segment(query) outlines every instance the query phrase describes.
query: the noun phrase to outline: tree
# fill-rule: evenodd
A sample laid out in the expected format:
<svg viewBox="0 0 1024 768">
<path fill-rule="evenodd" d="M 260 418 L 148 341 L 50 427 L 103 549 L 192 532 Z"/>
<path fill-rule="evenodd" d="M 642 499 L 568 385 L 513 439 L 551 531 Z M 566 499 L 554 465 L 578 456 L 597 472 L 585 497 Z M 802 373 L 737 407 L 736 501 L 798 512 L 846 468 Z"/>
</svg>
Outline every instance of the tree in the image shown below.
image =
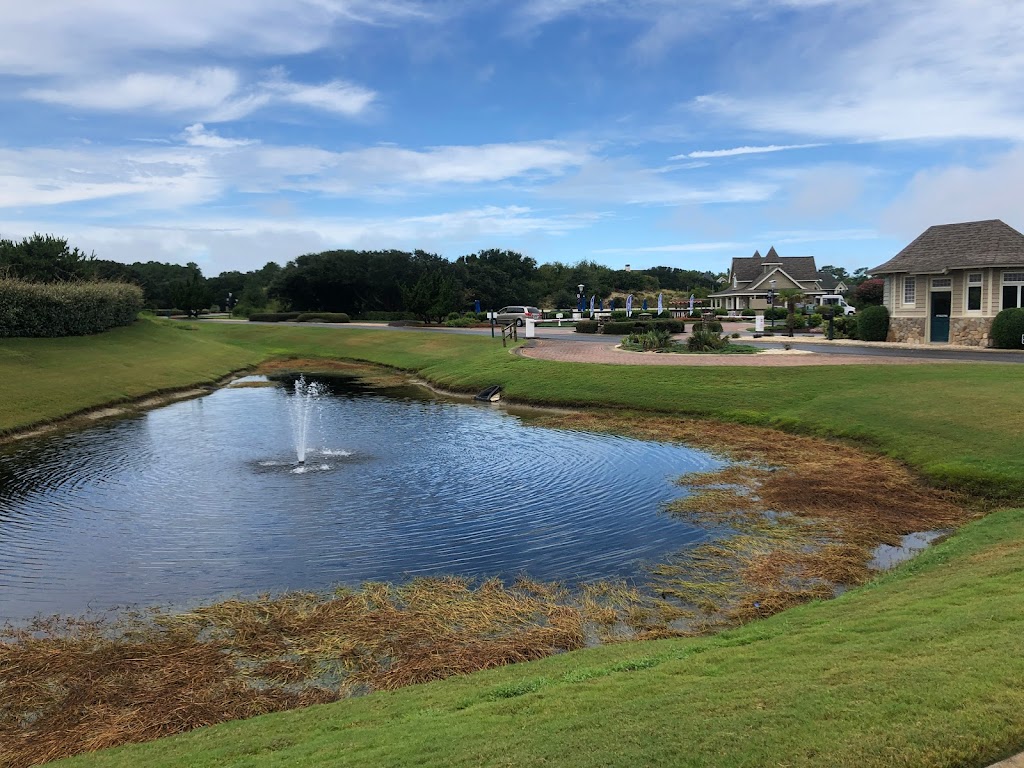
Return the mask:
<svg viewBox="0 0 1024 768">
<path fill-rule="evenodd" d="M 197 264 L 190 262 L 185 267 L 190 271 L 185 279 L 175 284 L 172 289 L 172 295 L 173 303 L 190 317 L 198 317 L 200 310 L 207 308 L 211 301 L 210 292 Z"/>
<path fill-rule="evenodd" d="M 95 254 L 88 255 L 76 248 L 70 249 L 66 239 L 48 235 L 41 235 L 37 233 L 30 238 L 24 238 L 18 243 L 11 240 L 0 240 L 0 275 L 4 274 L 32 282 L 53 282 L 70 280 L 86 276 L 86 269 L 89 262 L 95 258 Z"/>
<path fill-rule="evenodd" d="M 449 313 L 458 310 L 460 302 L 455 280 L 440 268 L 424 272 L 412 286 L 403 287 L 402 293 L 405 309 L 428 323 L 436 320 L 439 324 Z"/>
<path fill-rule="evenodd" d="M 796 305 L 804 299 L 805 297 L 801 290 L 794 288 L 780 290 L 778 294 L 787 308 L 787 313 L 786 326 L 790 337 L 794 336 L 794 330 L 797 324 L 796 313 Z"/>
<path fill-rule="evenodd" d="M 851 295 L 852 303 L 858 307 L 881 305 L 884 300 L 884 280 L 876 278 L 867 280 L 856 287 Z"/>
</svg>

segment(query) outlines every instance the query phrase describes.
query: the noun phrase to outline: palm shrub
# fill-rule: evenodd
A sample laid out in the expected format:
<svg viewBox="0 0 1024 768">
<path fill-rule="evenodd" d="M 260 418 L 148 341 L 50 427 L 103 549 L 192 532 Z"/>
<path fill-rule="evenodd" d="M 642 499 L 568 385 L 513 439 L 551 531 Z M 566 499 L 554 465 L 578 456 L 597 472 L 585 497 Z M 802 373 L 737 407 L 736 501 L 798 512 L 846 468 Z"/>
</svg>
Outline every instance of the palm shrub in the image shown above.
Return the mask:
<svg viewBox="0 0 1024 768">
<path fill-rule="evenodd" d="M 883 341 L 887 338 L 890 321 L 889 310 L 883 305 L 866 306 L 860 313 L 857 323 L 857 332 L 860 339 L 866 341 Z"/>
<path fill-rule="evenodd" d="M 995 347 L 1005 349 L 1024 349 L 1024 308 L 1008 308 L 999 312 L 994 319 L 991 328 L 990 335 Z"/>
<path fill-rule="evenodd" d="M 96 334 L 118 326 L 129 325 L 135 321 L 143 306 L 143 290 L 135 285 L 117 282 L 88 282 L 36 283 L 15 279 L 0 279 L 0 337 L 57 337 Z"/>
<path fill-rule="evenodd" d="M 687 340 L 687 347 L 692 352 L 705 352 L 718 351 L 723 349 L 729 344 L 729 340 L 720 335 L 720 327 L 717 331 L 707 326 L 699 324 L 695 324 L 691 333 Z"/>
<path fill-rule="evenodd" d="M 669 348 L 671 344 L 671 334 L 666 330 L 655 327 L 649 330 L 641 332 L 636 332 L 627 337 L 627 343 L 641 347 L 645 351 L 650 351 Z"/>
</svg>

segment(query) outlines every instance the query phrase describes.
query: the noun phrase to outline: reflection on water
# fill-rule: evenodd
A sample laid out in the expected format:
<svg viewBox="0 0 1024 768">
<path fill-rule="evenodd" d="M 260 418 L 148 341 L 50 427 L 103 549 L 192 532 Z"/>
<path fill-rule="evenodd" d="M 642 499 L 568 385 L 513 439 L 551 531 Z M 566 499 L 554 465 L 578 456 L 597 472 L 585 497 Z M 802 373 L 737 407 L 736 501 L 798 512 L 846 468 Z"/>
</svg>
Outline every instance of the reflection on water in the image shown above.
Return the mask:
<svg viewBox="0 0 1024 768">
<path fill-rule="evenodd" d="M 183 604 L 213 600 L 228 594 L 293 589 L 320 589 L 336 584 L 444 573 L 511 578 L 519 574 L 566 581 L 635 576 L 644 562 L 707 539 L 709 533 L 658 513 L 659 504 L 682 493 L 671 481 L 681 473 L 718 468 L 722 462 L 696 450 L 611 436 L 537 428 L 493 407 L 357 392 L 340 380 L 330 379 L 313 420 L 306 467 L 298 467 L 289 427 L 289 387 L 233 388 L 85 430 L 23 442 L 0 451 L 0 618 L 20 619 L 39 613 L 101 611 L 117 605 Z"/>
</svg>

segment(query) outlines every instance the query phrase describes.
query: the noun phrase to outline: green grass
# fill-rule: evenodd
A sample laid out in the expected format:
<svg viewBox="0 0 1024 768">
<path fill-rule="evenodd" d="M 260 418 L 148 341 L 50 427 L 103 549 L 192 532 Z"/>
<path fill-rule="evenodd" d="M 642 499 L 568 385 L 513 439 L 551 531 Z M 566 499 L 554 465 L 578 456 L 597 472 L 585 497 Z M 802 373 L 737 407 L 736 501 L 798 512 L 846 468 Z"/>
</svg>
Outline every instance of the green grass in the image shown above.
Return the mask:
<svg viewBox="0 0 1024 768">
<path fill-rule="evenodd" d="M 410 370 L 440 386 L 472 393 L 500 383 L 507 397 L 526 402 L 560 405 L 616 406 L 714 418 L 815 435 L 849 438 L 906 462 L 934 483 L 1017 504 L 1024 503 L 1024 452 L 1018 443 L 1024 431 L 1024 365 L 984 363 L 735 369 L 567 364 L 513 356 L 489 336 L 437 332 L 207 323 L 192 324 L 197 330 L 183 331 L 178 323 L 148 321 L 93 337 L 0 340 L 0 375 L 5 395 L 0 401 L 0 433 L 156 390 L 207 383 L 232 370 L 275 356 L 350 357 Z"/>
<path fill-rule="evenodd" d="M 1024 509 L 991 514 L 892 574 L 832 602 L 808 605 L 712 638 L 615 645 L 326 706 L 216 726 L 164 741 L 76 758 L 70 766 L 477 765 L 950 765 L 983 765 L 1024 748 L 1024 609 Z M 497 383 L 515 400 L 549 404 L 619 406 L 771 426 L 796 432 L 848 438 L 905 461 L 935 482 L 1021 505 L 1024 498 L 1024 366 L 984 363 L 736 369 L 565 364 L 514 357 L 488 336 L 361 329 L 199 324 L 196 331 L 148 322 L 93 338 L 0 341 L 0 432 L 147 392 L 214 380 L 226 372 L 274 356 L 350 357 L 407 369 L 441 386 L 472 392 Z"/>
<path fill-rule="evenodd" d="M 138 766 L 322 766 L 355 765 L 766 766 L 981 766 L 1010 755 L 1024 744 L 1024 615 L 1019 598 L 1024 584 L 1024 509 L 992 514 L 888 576 L 831 602 L 807 605 L 714 637 L 608 646 L 335 704 L 225 724 L 146 745 L 132 746 L 72 759 L 66 765 L 99 768 Z"/>
</svg>

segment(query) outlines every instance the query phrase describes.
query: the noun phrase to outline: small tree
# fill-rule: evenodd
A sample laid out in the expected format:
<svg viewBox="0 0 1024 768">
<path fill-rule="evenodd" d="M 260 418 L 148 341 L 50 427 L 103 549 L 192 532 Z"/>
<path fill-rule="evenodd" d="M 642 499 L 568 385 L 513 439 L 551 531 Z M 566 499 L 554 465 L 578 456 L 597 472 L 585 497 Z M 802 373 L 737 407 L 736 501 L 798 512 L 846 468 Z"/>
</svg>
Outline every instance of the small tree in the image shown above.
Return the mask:
<svg viewBox="0 0 1024 768">
<path fill-rule="evenodd" d="M 875 278 L 867 280 L 859 285 L 853 292 L 851 296 L 852 303 L 859 308 L 862 307 L 882 305 L 884 300 L 884 280 Z"/>
<path fill-rule="evenodd" d="M 780 299 L 782 299 L 787 309 L 786 326 L 790 337 L 794 336 L 794 329 L 798 326 L 798 321 L 796 315 L 796 305 L 805 298 L 803 293 L 798 289 L 784 289 L 779 292 Z"/>
<path fill-rule="evenodd" d="M 197 264 L 190 262 L 187 266 L 190 270 L 185 279 L 172 287 L 171 295 L 173 303 L 190 317 L 198 317 L 200 310 L 207 308 L 210 304 L 211 298 L 200 269 Z"/>
</svg>

